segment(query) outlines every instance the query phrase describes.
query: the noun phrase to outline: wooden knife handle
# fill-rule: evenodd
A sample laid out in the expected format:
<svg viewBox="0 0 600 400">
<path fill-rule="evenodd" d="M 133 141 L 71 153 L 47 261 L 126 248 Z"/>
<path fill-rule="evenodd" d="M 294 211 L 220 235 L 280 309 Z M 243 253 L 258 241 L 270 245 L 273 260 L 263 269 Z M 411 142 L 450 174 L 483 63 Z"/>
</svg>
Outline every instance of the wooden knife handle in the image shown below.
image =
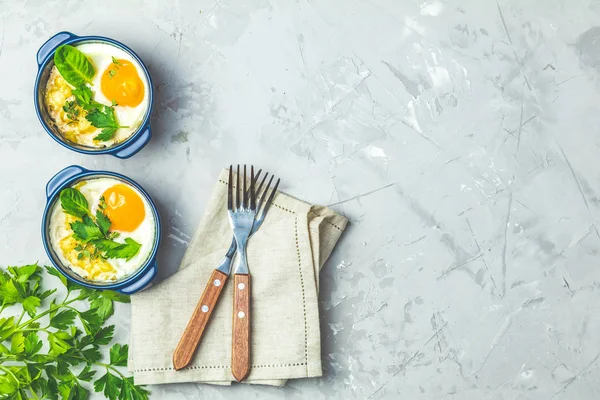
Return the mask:
<svg viewBox="0 0 600 400">
<path fill-rule="evenodd" d="M 250 276 L 243 274 L 235 274 L 234 279 L 233 324 L 232 343 L 232 363 L 231 367 L 234 378 L 239 382 L 248 376 L 250 368 Z"/>
<path fill-rule="evenodd" d="M 215 269 L 210 278 L 186 328 L 175 350 L 173 357 L 173 365 L 176 370 L 182 369 L 190 363 L 214 309 L 220 294 L 229 276 Z"/>
</svg>

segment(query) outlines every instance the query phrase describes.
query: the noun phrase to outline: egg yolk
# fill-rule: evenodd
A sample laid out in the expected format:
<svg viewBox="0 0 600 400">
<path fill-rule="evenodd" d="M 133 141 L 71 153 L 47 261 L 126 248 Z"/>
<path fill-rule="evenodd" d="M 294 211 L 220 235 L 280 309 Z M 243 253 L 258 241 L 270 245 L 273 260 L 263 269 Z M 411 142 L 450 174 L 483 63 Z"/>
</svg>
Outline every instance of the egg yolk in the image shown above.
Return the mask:
<svg viewBox="0 0 600 400">
<path fill-rule="evenodd" d="M 105 97 L 120 106 L 127 106 L 134 107 L 140 104 L 144 98 L 145 92 L 143 83 L 136 68 L 131 62 L 121 59 L 113 59 L 113 61 L 107 68 L 102 75 L 101 80 L 101 90 Z"/>
<path fill-rule="evenodd" d="M 145 218 L 145 209 L 144 204 L 138 193 L 127 185 L 121 184 L 117 184 L 107 189 L 103 194 L 106 204 L 105 213 L 111 221 L 111 230 L 115 230 L 125 232 L 131 232 L 138 228 Z"/>
</svg>

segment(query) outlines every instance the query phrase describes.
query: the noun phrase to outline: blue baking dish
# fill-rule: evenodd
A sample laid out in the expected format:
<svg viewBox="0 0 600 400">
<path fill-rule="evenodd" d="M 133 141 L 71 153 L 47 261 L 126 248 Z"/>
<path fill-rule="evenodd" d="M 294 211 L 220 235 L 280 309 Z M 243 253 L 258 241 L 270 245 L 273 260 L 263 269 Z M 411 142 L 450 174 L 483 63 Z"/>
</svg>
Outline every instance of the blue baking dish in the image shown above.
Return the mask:
<svg viewBox="0 0 600 400">
<path fill-rule="evenodd" d="M 147 68 L 143 62 L 130 48 L 119 42 L 109 38 L 97 36 L 78 36 L 68 32 L 59 32 L 53 36 L 40 47 L 37 54 L 38 71 L 34 88 L 34 99 L 36 112 L 41 124 L 50 136 L 61 145 L 69 149 L 80 153 L 93 155 L 102 154 L 109 154 L 123 159 L 131 157 L 142 149 L 148 143 L 151 138 L 150 118 L 153 106 L 154 92 L 151 78 Z M 149 92 L 149 104 L 148 109 L 140 126 L 127 140 L 114 146 L 100 149 L 81 145 L 67 141 L 54 127 L 52 120 L 49 116 L 43 103 L 43 91 L 50 73 L 54 64 L 54 52 L 62 44 L 78 45 L 86 42 L 100 42 L 109 44 L 119 48 L 128 53 L 139 63 L 145 74 Z"/>
<path fill-rule="evenodd" d="M 105 290 L 115 290 L 128 295 L 143 289 L 154 279 L 157 273 L 156 257 L 160 241 L 161 227 L 158 210 L 148 193 L 134 181 L 120 174 L 106 171 L 91 171 L 79 166 L 74 165 L 65 168 L 52 177 L 47 184 L 46 189 L 47 204 L 44 210 L 42 221 L 42 238 L 44 247 L 52 263 L 67 279 L 86 287 Z M 152 210 L 156 222 L 154 243 L 153 248 L 147 260 L 136 272 L 120 281 L 108 283 L 96 283 L 85 280 L 63 265 L 50 244 L 48 234 L 51 213 L 55 202 L 59 200 L 59 195 L 62 189 L 71 187 L 81 180 L 102 177 L 110 177 L 124 182 L 138 189 L 145 197 Z"/>
</svg>

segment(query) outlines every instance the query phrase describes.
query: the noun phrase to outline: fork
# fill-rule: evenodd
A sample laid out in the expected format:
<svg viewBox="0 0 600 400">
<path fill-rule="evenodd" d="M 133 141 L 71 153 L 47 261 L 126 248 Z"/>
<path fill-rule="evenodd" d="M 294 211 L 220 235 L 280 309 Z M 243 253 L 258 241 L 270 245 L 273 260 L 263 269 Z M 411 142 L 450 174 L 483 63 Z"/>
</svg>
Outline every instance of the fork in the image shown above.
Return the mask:
<svg viewBox="0 0 600 400">
<path fill-rule="evenodd" d="M 219 265 L 212 273 L 210 278 L 174 353 L 173 358 L 173 365 L 176 370 L 182 369 L 190 363 L 207 325 L 225 284 L 230 274 L 232 260 L 237 248 L 236 240 L 233 236 L 231 244 L 224 258 Z M 255 193 L 258 200 L 255 208 L 257 215 L 252 226 L 251 235 L 257 231 L 263 223 L 278 187 L 280 182 L 279 178 L 269 195 L 269 191 L 274 178 L 272 174 L 263 192 L 263 187 L 269 174 L 265 173 Z M 259 170 L 253 180 L 257 182 L 263 170 Z M 233 182 L 232 175 L 232 168 L 230 168 L 229 184 Z M 236 193 L 239 186 L 239 178 L 237 178 Z M 228 198 L 229 194 L 231 188 L 228 188 Z M 249 193 L 245 189 L 243 193 Z"/>
<path fill-rule="evenodd" d="M 229 173 L 228 198 L 228 211 L 230 223 L 237 246 L 238 256 L 234 276 L 233 322 L 232 341 L 232 355 L 231 368 L 233 376 L 238 382 L 243 380 L 248 375 L 250 367 L 250 276 L 247 259 L 247 243 L 255 221 L 256 213 L 256 203 L 254 170 L 251 166 L 250 194 L 246 190 L 246 167 L 244 164 L 244 172 L 242 200 L 240 205 L 239 165 L 237 165 L 235 207 L 233 200 L 232 167 Z M 250 195 L 250 201 L 248 204 L 248 195 Z"/>
</svg>

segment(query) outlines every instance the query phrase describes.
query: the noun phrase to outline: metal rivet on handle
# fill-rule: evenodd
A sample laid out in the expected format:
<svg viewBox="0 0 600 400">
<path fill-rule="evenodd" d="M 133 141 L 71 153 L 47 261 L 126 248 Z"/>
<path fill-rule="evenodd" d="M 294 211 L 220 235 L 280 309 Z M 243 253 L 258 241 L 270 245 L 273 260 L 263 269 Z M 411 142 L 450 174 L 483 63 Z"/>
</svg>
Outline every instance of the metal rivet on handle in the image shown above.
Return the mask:
<svg viewBox="0 0 600 400">
<path fill-rule="evenodd" d="M 241 312 L 238 312 L 238 316 L 239 318 L 243 318 L 245 317 L 245 313 L 243 311 L 239 311 Z"/>
<path fill-rule="evenodd" d="M 217 287 L 220 286 L 221 282 L 219 279 L 215 279 L 213 283 L 215 287 L 216 285 Z"/>
<path fill-rule="evenodd" d="M 239 283 L 238 285 L 238 289 L 241 290 L 243 290 L 245 288 L 245 284 L 243 283 Z"/>
<path fill-rule="evenodd" d="M 202 312 L 206 313 L 207 311 L 208 313 L 209 307 L 207 305 L 203 305 L 201 308 Z"/>
</svg>

